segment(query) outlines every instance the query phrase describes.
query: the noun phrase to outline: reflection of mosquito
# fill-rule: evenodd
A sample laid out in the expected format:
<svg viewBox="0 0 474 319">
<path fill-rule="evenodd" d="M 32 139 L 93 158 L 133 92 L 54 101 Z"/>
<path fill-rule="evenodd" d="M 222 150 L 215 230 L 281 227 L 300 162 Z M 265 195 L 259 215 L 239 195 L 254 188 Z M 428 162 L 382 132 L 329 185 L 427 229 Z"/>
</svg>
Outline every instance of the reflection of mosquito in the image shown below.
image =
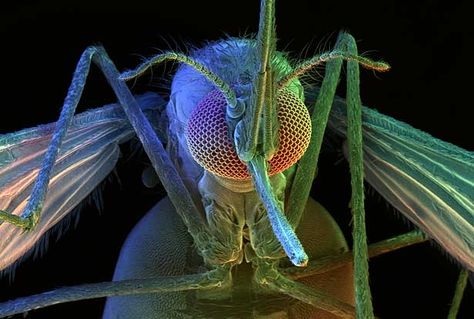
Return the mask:
<svg viewBox="0 0 474 319">
<path fill-rule="evenodd" d="M 425 240 L 421 232 L 412 232 L 367 247 L 364 222 L 363 176 L 387 200 L 470 271 L 474 269 L 473 247 L 474 233 L 474 154 L 434 138 L 407 125 L 361 106 L 359 94 L 359 65 L 379 71 L 388 70 L 388 65 L 358 56 L 354 38 L 342 32 L 334 49 L 293 67 L 276 49 L 273 1 L 263 1 L 257 39 L 230 39 L 211 44 L 189 56 L 171 52 L 153 57 L 132 71 L 119 74 L 102 47 L 88 48 L 81 56 L 58 123 L 0 136 L 0 153 L 0 268 L 8 267 L 29 250 L 45 232 L 64 217 L 110 173 L 118 158 L 118 145 L 137 135 L 168 194 L 133 230 L 123 248 L 113 282 L 65 288 L 0 304 L 0 315 L 5 316 L 62 302 L 110 296 L 143 294 L 145 295 L 108 298 L 104 317 L 148 318 L 213 317 L 284 316 L 297 318 L 330 316 L 373 318 L 368 279 L 367 258 Z M 314 175 L 326 125 L 347 140 L 345 150 L 351 172 L 354 248 L 350 254 L 339 228 L 326 210 L 308 196 Z M 183 65 L 174 77 L 170 99 L 164 113 L 160 97 L 151 93 L 134 99 L 124 81 L 137 77 L 151 67 L 167 60 L 180 61 Z M 120 105 L 112 105 L 73 116 L 92 61 L 99 66 L 117 95 Z M 326 75 L 320 88 L 303 89 L 297 77 L 326 61 Z M 342 60 L 347 61 L 347 100 L 334 98 Z M 467 272 L 462 270 L 449 316 L 455 317 L 467 278 Z M 166 132 L 159 129 L 166 120 L 170 126 Z M 166 152 L 161 141 L 167 141 Z"/>
</svg>

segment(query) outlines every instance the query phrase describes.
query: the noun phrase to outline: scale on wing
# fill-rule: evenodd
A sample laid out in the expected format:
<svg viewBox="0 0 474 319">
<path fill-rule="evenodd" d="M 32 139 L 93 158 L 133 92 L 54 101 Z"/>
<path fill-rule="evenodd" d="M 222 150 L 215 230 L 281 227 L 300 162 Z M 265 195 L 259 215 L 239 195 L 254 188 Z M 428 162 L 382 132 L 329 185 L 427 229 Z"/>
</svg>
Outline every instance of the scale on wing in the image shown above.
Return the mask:
<svg viewBox="0 0 474 319">
<path fill-rule="evenodd" d="M 91 110 L 75 116 L 61 147 L 53 169 L 48 191 L 39 222 L 33 230 L 26 232 L 17 227 L 5 222 L 0 225 L 0 271 L 12 264 L 30 250 L 49 229 L 60 221 L 85 198 L 89 195 L 100 182 L 112 171 L 119 157 L 119 145 L 134 136 L 134 132 L 119 104 L 112 104 L 100 108 Z M 52 123 L 0 136 L 0 209 L 19 215 L 25 208 L 56 124 Z M 145 111 L 164 103 L 158 95 L 148 93 L 136 99 Z"/>
<path fill-rule="evenodd" d="M 474 271 L 474 153 L 435 138 L 428 134 L 364 106 L 362 111 L 363 129 L 365 180 L 393 206 L 469 270 Z M 328 124 L 330 128 L 345 138 L 347 124 L 345 100 L 335 99 Z"/>
</svg>

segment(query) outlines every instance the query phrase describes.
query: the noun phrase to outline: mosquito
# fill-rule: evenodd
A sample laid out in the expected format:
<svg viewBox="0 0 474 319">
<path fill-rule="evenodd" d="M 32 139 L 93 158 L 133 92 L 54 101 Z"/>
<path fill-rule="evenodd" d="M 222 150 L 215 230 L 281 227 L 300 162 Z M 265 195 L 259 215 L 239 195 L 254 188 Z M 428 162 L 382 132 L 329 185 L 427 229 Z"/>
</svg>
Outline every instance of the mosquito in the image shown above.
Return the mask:
<svg viewBox="0 0 474 319">
<path fill-rule="evenodd" d="M 190 55 L 168 52 L 152 57 L 135 69 L 119 74 L 103 47 L 90 47 L 81 56 L 58 123 L 2 136 L 3 161 L 2 180 L 6 203 L 2 211 L 2 268 L 9 266 L 31 248 L 40 236 L 75 207 L 113 168 L 117 160 L 119 144 L 137 134 L 169 198 L 160 202 L 130 234 L 119 260 L 113 282 L 66 288 L 0 305 L 1 314 L 8 315 L 61 302 L 109 296 L 104 317 L 201 317 L 238 315 L 302 317 L 306 315 L 372 318 L 373 314 L 368 280 L 367 259 L 371 256 L 425 240 L 425 235 L 415 231 L 368 247 L 365 235 L 363 177 L 392 204 L 439 244 L 469 271 L 473 269 L 472 247 L 473 229 L 472 218 L 473 154 L 432 137 L 409 126 L 361 106 L 359 94 L 359 64 L 368 69 L 385 72 L 390 66 L 359 55 L 353 37 L 347 33 L 341 33 L 334 49 L 293 66 L 276 49 L 274 1 L 262 1 L 259 30 L 255 39 L 229 39 L 210 44 Z M 322 207 L 307 197 L 315 175 L 318 158 L 326 126 L 347 140 L 344 149 L 351 171 L 354 246 L 352 255 L 333 220 Z M 159 109 L 160 98 L 151 94 L 134 98 L 125 82 L 141 75 L 155 65 L 170 60 L 184 64 L 173 79 L 171 95 L 165 111 Z M 112 105 L 80 115 L 73 116 L 92 61 L 97 64 L 116 93 L 120 105 Z M 303 88 L 299 76 L 322 64 L 326 64 L 326 72 L 321 87 Z M 333 97 L 343 61 L 347 62 L 347 88 L 346 101 Z M 463 270 L 455 299 L 459 298 L 468 274 Z M 169 133 L 159 131 L 160 119 L 169 121 Z M 151 242 L 140 241 L 146 233 L 153 237 Z M 327 233 L 324 239 L 311 243 L 321 233 Z M 146 294 L 141 296 L 113 297 L 130 294 Z M 147 264 L 158 268 L 147 272 Z M 167 150 L 163 147 L 162 140 L 168 140 Z"/>
</svg>

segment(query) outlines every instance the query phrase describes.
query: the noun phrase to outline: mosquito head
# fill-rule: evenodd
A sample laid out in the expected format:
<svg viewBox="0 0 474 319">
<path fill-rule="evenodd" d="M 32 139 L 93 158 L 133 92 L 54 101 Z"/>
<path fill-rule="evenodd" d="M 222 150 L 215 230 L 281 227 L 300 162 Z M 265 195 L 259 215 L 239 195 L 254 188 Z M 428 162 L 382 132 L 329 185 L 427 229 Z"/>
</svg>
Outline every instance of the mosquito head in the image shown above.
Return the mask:
<svg viewBox="0 0 474 319">
<path fill-rule="evenodd" d="M 247 165 L 239 159 L 232 140 L 228 131 L 228 126 L 226 120 L 226 100 L 220 90 L 214 90 L 202 99 L 191 115 L 186 130 L 186 141 L 193 158 L 205 169 L 216 175 L 235 180 L 249 180 L 251 177 L 247 169 Z M 282 172 L 297 162 L 304 153 L 310 142 L 311 130 L 311 122 L 309 114 L 305 105 L 294 93 L 287 89 L 282 89 L 277 96 L 277 113 L 279 124 L 279 147 L 276 153 L 268 162 L 268 172 L 269 176 Z"/>
</svg>

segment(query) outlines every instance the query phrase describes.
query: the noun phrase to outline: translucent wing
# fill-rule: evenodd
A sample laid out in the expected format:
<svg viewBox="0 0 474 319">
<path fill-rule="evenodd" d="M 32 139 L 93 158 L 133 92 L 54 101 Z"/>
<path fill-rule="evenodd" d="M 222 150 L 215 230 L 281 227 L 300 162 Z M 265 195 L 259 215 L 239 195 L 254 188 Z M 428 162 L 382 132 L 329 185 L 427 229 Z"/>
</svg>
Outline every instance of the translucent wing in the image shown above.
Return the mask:
<svg viewBox="0 0 474 319">
<path fill-rule="evenodd" d="M 119 144 L 131 138 L 134 134 L 120 106 L 116 104 L 112 104 L 80 114 L 75 116 L 72 125 L 68 130 L 56 161 L 40 221 L 35 229 L 29 232 L 25 232 L 18 228 L 7 223 L 0 224 L 0 270 L 4 269 L 13 263 L 30 250 L 41 237 L 53 226 L 60 221 L 92 191 L 113 169 L 119 156 Z M 27 202 L 54 129 L 56 123 L 53 123 L 0 136 L 0 208 L 18 215 L 22 212 Z M 159 104 L 162 98 L 153 94 L 147 94 L 137 99 L 143 109 L 148 109 Z"/>
<path fill-rule="evenodd" d="M 451 255 L 470 270 L 474 270 L 474 153 L 437 139 L 404 123 L 379 113 L 374 110 L 363 107 L 363 125 L 365 178 L 388 202 L 446 250 Z M 339 98 L 334 104 L 330 115 L 329 126 L 341 136 L 346 136 L 346 103 Z"/>
</svg>

